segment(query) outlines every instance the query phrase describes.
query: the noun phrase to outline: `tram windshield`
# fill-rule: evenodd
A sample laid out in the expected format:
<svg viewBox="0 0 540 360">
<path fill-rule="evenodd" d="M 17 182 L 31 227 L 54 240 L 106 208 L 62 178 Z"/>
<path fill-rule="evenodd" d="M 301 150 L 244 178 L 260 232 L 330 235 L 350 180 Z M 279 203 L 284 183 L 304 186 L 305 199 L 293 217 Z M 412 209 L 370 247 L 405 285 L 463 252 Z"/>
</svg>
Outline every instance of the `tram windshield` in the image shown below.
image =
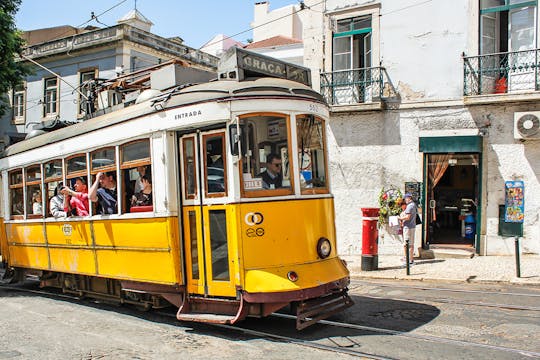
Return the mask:
<svg viewBox="0 0 540 360">
<path fill-rule="evenodd" d="M 240 125 L 243 130 L 243 145 L 246 149 L 242 149 L 242 175 L 243 191 L 245 196 L 270 196 L 291 193 L 293 188 L 291 173 L 290 155 L 289 118 L 283 115 L 266 115 L 244 117 L 240 119 Z"/>
</svg>

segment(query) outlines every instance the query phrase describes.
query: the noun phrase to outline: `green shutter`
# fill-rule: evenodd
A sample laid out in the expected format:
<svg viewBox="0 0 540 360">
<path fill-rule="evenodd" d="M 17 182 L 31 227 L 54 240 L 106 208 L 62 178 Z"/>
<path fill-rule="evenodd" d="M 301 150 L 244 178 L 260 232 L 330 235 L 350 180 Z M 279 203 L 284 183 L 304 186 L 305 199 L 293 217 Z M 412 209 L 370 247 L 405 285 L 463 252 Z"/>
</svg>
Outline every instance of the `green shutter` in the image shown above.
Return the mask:
<svg viewBox="0 0 540 360">
<path fill-rule="evenodd" d="M 425 153 L 481 153 L 482 151 L 483 138 L 480 136 L 444 136 L 440 137 L 419 137 L 419 151 Z"/>
</svg>

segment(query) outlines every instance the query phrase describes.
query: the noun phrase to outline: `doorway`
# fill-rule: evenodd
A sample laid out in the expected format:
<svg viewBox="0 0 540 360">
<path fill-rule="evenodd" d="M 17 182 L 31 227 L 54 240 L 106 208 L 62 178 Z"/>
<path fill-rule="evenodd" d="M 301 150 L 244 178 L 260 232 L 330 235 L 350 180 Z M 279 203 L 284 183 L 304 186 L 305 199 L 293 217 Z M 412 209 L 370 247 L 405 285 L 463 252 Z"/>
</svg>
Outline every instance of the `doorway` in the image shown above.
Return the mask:
<svg viewBox="0 0 540 360">
<path fill-rule="evenodd" d="M 220 130 L 185 134 L 180 137 L 179 146 L 180 159 L 182 199 L 183 232 L 186 268 L 187 287 L 189 295 L 208 296 L 221 296 L 232 297 L 236 295 L 235 282 L 233 240 L 231 227 L 234 222 L 231 207 L 226 205 L 228 201 L 228 188 L 227 179 L 225 130 Z"/>
<path fill-rule="evenodd" d="M 477 221 L 479 217 L 479 165 L 480 153 L 436 154 L 426 154 L 427 166 L 427 185 L 426 202 L 427 208 L 426 215 L 427 219 L 426 236 L 426 243 L 433 245 L 453 245 L 476 246 L 477 242 Z"/>
</svg>

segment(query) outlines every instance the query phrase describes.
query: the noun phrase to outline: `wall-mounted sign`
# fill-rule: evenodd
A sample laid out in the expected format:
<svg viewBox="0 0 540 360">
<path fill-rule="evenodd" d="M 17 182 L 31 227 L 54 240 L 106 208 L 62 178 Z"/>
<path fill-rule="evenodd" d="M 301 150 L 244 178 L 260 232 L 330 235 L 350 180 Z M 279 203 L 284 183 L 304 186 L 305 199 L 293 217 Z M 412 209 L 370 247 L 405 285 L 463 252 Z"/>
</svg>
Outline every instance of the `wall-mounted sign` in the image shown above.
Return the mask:
<svg viewBox="0 0 540 360">
<path fill-rule="evenodd" d="M 524 181 L 505 181 L 505 222 L 523 223 L 524 219 Z"/>
</svg>

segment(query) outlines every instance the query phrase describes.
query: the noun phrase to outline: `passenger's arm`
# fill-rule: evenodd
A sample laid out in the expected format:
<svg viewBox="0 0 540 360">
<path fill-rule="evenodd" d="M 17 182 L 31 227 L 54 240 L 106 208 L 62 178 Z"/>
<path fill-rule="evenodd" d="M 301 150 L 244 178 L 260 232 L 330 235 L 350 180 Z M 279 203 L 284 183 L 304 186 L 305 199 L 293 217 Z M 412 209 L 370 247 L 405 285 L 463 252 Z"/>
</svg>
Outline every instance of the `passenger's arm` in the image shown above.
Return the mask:
<svg viewBox="0 0 540 360">
<path fill-rule="evenodd" d="M 88 192 L 88 196 L 90 201 L 95 202 L 98 200 L 97 195 L 97 190 L 99 187 L 99 179 L 101 178 L 102 174 L 103 173 L 99 172 L 96 174 L 96 178 L 94 182 L 90 188 Z"/>
</svg>

